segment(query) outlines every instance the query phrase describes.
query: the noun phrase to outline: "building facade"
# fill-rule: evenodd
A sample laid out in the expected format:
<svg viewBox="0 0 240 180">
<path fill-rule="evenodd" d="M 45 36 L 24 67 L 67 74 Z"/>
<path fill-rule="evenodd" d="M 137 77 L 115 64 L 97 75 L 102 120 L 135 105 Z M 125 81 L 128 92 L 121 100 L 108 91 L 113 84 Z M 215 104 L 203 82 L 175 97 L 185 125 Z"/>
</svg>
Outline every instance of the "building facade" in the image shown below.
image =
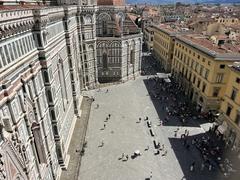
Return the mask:
<svg viewBox="0 0 240 180">
<path fill-rule="evenodd" d="M 175 36 L 177 35 L 177 31 L 176 31 L 171 27 L 167 25 L 163 25 L 157 25 L 153 27 L 154 29 L 153 49 L 153 53 L 155 57 L 160 63 L 166 72 L 171 72 L 171 70 L 173 55 L 175 40 Z"/>
<path fill-rule="evenodd" d="M 216 45 L 205 37 L 201 35 L 193 35 L 188 35 L 176 36 L 174 48 L 174 52 L 171 71 L 173 76 L 181 83 L 186 95 L 188 95 L 191 100 L 196 103 L 197 110 L 201 112 L 207 112 L 212 111 L 219 110 L 226 87 L 226 84 L 228 80 L 227 66 L 232 64 L 235 61 L 240 61 L 239 51 L 237 47 L 233 45 L 229 45 L 227 49 Z"/>
<path fill-rule="evenodd" d="M 141 66 L 142 40 L 142 34 L 139 28 L 125 11 L 124 1 L 109 1 L 99 0 L 98 3 L 99 7 L 96 16 L 97 21 L 96 25 L 97 47 L 97 61 L 98 81 L 101 83 L 121 81 L 125 81 L 129 79 L 134 78 L 139 74 Z"/>
<path fill-rule="evenodd" d="M 232 65 L 227 67 L 227 70 L 229 74 L 228 81 L 226 85 L 226 88 L 220 110 L 220 115 L 218 119 L 218 124 L 220 125 L 217 129 L 219 133 L 224 135 L 224 139 L 226 139 L 227 145 L 235 150 L 240 150 L 240 112 L 239 108 L 240 100 L 240 68 L 239 63 L 235 63 Z"/>
<path fill-rule="evenodd" d="M 67 153 L 74 128 L 76 120 L 81 115 L 80 108 L 82 99 L 81 90 L 87 87 L 94 87 L 97 82 L 96 46 L 95 25 L 96 1 L 46 1 L 35 3 L 32 1 L 26 1 L 20 5 L 14 5 L 9 1 L 3 1 L 0 14 L 0 80 L 1 84 L 0 91 L 0 158 L 1 164 L 0 179 L 42 179 L 46 180 L 55 179 L 59 179 L 62 170 L 66 169 L 70 157 Z M 4 6 L 9 4 L 13 6 Z"/>
<path fill-rule="evenodd" d="M 144 35 L 144 43 L 147 48 L 148 51 L 152 51 L 153 49 L 154 32 L 154 28 L 151 26 L 147 26 L 149 27 L 144 28 L 144 33 L 143 31 Z"/>
</svg>

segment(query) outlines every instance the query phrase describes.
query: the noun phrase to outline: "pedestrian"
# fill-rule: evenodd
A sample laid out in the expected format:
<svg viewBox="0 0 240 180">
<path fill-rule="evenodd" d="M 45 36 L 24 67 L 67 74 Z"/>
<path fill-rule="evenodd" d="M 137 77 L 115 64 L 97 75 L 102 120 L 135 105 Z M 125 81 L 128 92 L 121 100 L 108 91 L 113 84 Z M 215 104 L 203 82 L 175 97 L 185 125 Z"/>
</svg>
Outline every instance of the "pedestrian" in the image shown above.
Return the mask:
<svg viewBox="0 0 240 180">
<path fill-rule="evenodd" d="M 164 146 L 165 147 L 163 143 L 162 145 L 162 150 L 164 150 Z"/>
<path fill-rule="evenodd" d="M 141 122 L 141 116 L 139 119 L 139 122 Z"/>
<path fill-rule="evenodd" d="M 148 116 L 146 116 L 145 120 L 148 120 Z"/>
<path fill-rule="evenodd" d="M 177 135 L 177 131 L 175 131 L 174 136 L 176 139 Z"/>
<path fill-rule="evenodd" d="M 107 88 L 106 93 L 108 93 L 108 89 Z"/>
<path fill-rule="evenodd" d="M 152 177 L 152 170 L 150 173 L 150 180 Z"/>
<path fill-rule="evenodd" d="M 108 117 L 106 117 L 106 121 L 108 121 Z"/>
<path fill-rule="evenodd" d="M 190 166 L 190 171 L 193 172 L 195 168 L 195 162 L 193 162 Z"/>
<path fill-rule="evenodd" d="M 165 151 L 162 155 L 162 156 L 166 156 L 167 154 L 167 150 L 165 150 Z"/>
<path fill-rule="evenodd" d="M 201 171 L 203 171 L 205 166 L 204 162 L 202 162 L 201 167 Z"/>
<path fill-rule="evenodd" d="M 187 143 L 187 139 L 185 137 L 184 140 L 183 144 L 185 147 Z"/>
<path fill-rule="evenodd" d="M 109 120 L 111 116 L 111 115 L 112 114 L 108 114 Z"/>
<path fill-rule="evenodd" d="M 187 132 L 186 136 L 189 136 L 189 130 L 187 130 Z"/>
<path fill-rule="evenodd" d="M 185 134 L 181 134 L 181 139 L 184 139 L 185 138 Z"/>
<path fill-rule="evenodd" d="M 212 164 L 209 164 L 209 171 L 213 170 L 212 169 Z"/>
<path fill-rule="evenodd" d="M 127 161 L 129 157 L 128 156 L 127 154 L 126 156 L 126 161 Z"/>
<path fill-rule="evenodd" d="M 125 155 L 123 152 L 122 155 L 121 159 L 123 159 Z"/>
<path fill-rule="evenodd" d="M 162 126 L 163 122 L 164 121 L 160 120 L 160 124 L 158 125 Z"/>
<path fill-rule="evenodd" d="M 106 125 L 105 123 L 104 126 L 104 130 L 106 126 Z"/>
</svg>

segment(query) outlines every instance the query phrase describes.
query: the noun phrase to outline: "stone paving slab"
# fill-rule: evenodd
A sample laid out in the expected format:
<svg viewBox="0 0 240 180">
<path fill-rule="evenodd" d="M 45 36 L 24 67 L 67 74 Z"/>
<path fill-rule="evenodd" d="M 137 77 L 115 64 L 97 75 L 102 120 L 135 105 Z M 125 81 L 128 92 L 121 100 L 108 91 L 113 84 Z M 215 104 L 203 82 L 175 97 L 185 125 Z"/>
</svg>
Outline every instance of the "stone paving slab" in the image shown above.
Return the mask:
<svg viewBox="0 0 240 180">
<path fill-rule="evenodd" d="M 166 114 L 162 103 L 156 103 L 150 98 L 149 93 L 153 90 L 146 87 L 146 83 L 147 76 L 142 76 L 125 83 L 103 88 L 99 93 L 97 89 L 87 92 L 88 96 L 94 96 L 95 100 L 92 106 L 86 137 L 88 144 L 85 155 L 83 156 L 78 180 L 139 180 L 149 178 L 152 176 L 151 180 L 182 180 L 186 178 L 188 180 L 219 180 L 217 172 L 209 172 L 208 170 L 200 171 L 199 169 L 193 173 L 189 172 L 189 165 L 194 161 L 200 164 L 201 158 L 199 152 L 195 149 L 188 151 L 183 147 L 182 142 L 179 136 L 188 128 L 191 136 L 197 136 L 205 133 L 208 125 L 200 124 L 193 120 L 188 127 L 180 127 L 178 123 L 172 118 L 172 124 L 162 126 L 158 126 L 159 122 L 159 118 L 164 118 Z M 155 151 L 153 144 L 154 139 L 164 145 L 167 152 L 167 156 L 158 155 L 154 155 Z M 148 128 L 146 122 L 142 120 L 140 123 L 136 123 L 140 116 L 142 119 L 147 115 L 152 122 L 152 128 L 155 134 L 154 138 L 151 136 Z M 130 158 L 135 150 L 140 150 L 142 155 L 134 159 Z M 129 160 L 125 161 L 119 160 L 122 153 L 129 154 Z M 109 112 L 112 116 L 108 122 L 104 122 Z M 178 128 L 180 128 L 177 137 L 174 137 L 174 131 Z M 100 147 L 102 140 L 104 143 L 103 147 Z M 145 151 L 148 145 L 150 150 Z M 99 108 L 95 107 L 99 104 Z M 108 88 L 108 93 L 105 92 Z M 104 123 L 106 127 L 104 129 Z"/>
<path fill-rule="evenodd" d="M 168 138 L 173 136 L 174 127 L 164 127 L 164 128 L 157 126 L 158 122 L 158 115 L 153 106 L 151 99 L 147 95 L 148 93 L 141 77 L 134 81 L 108 88 L 109 92 L 105 93 L 106 88 L 101 90 L 101 92 L 93 91 L 89 93 L 94 96 L 96 100 L 93 105 L 94 107 L 98 103 L 100 107 L 97 109 L 92 108 L 86 138 L 88 145 L 85 156 L 82 159 L 82 164 L 79 177 L 80 180 L 108 180 L 117 179 L 121 180 L 144 179 L 150 176 L 152 171 L 153 179 L 160 179 L 174 180 L 183 178 L 183 173 L 171 148 Z M 162 143 L 164 143 L 169 152 L 166 157 L 158 156 L 154 155 L 153 139 L 150 135 L 146 122 L 136 123 L 139 117 L 144 117 L 148 116 L 155 126 L 153 128 L 156 133 L 155 139 L 157 139 Z M 122 153 L 128 154 L 130 156 L 137 149 L 141 151 L 142 155 L 133 160 L 130 158 L 126 163 L 118 159 Z M 108 122 L 104 122 L 106 117 L 110 112 L 112 116 Z M 102 147 L 98 147 L 103 139 L 105 145 Z M 106 124 L 106 128 L 103 130 L 99 130 L 104 127 L 104 123 Z M 150 147 L 148 151 L 143 150 L 148 146 Z"/>
</svg>

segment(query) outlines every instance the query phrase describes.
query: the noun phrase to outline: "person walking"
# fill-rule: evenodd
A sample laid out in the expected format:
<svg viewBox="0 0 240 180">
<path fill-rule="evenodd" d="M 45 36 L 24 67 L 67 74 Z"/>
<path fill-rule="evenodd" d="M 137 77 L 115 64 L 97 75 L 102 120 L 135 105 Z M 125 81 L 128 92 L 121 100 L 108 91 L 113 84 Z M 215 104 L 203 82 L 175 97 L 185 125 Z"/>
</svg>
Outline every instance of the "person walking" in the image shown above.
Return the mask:
<svg viewBox="0 0 240 180">
<path fill-rule="evenodd" d="M 112 114 L 108 114 L 108 118 L 110 119 L 111 115 Z"/>
<path fill-rule="evenodd" d="M 195 169 L 195 160 L 190 166 L 190 170 L 192 173 Z"/>
<path fill-rule="evenodd" d="M 123 152 L 122 155 L 121 159 L 123 159 L 125 155 Z"/>
<path fill-rule="evenodd" d="M 208 170 L 211 171 L 212 169 L 212 164 L 209 164 L 209 166 Z"/>
<path fill-rule="evenodd" d="M 176 139 L 177 135 L 177 131 L 175 131 L 174 136 Z"/>
<path fill-rule="evenodd" d="M 150 180 L 152 177 L 152 170 L 150 173 Z"/>
<path fill-rule="evenodd" d="M 104 130 L 106 126 L 106 125 L 105 123 L 104 126 Z"/>
<path fill-rule="evenodd" d="M 101 145 L 102 148 L 104 145 L 104 140 L 102 140 Z"/>
<path fill-rule="evenodd" d="M 165 151 L 162 155 L 162 156 L 166 156 L 167 154 L 167 150 L 165 150 Z"/>
<path fill-rule="evenodd" d="M 201 164 L 201 171 L 203 171 L 205 167 L 205 165 L 203 161 Z"/>
</svg>

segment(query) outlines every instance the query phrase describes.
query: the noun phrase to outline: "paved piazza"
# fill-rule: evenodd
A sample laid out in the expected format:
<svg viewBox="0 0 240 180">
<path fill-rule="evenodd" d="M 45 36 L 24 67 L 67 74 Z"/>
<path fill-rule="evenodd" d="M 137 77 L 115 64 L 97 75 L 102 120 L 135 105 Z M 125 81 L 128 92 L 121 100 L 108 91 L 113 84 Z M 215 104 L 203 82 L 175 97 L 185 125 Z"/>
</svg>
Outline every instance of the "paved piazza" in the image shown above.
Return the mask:
<svg viewBox="0 0 240 180">
<path fill-rule="evenodd" d="M 92 106 L 86 138 L 87 146 L 85 153 L 82 159 L 79 178 L 81 180 L 139 180 L 149 178 L 160 180 L 176 180 L 185 179 L 182 177 L 192 177 L 191 179 L 207 179 L 203 173 L 194 172 L 194 176 L 199 178 L 193 178 L 189 172 L 189 166 L 194 160 L 200 159 L 197 152 L 190 153 L 183 148 L 181 143 L 178 143 L 179 147 L 173 147 L 171 140 L 174 136 L 174 132 L 178 126 L 159 126 L 159 115 L 149 95 L 144 80 L 148 77 L 142 76 L 136 79 L 123 84 L 117 85 L 88 92 L 88 95 L 95 97 L 95 101 Z M 155 151 L 153 143 L 154 139 L 165 145 L 167 152 L 167 156 L 162 156 L 163 151 L 158 155 L 154 155 Z M 155 133 L 155 137 L 151 136 L 148 128 L 146 122 L 142 120 L 141 123 L 137 123 L 139 117 L 143 118 L 147 115 L 152 122 L 152 128 Z M 204 133 L 204 129 L 200 126 L 188 127 L 190 131 L 190 135 Z M 135 150 L 140 150 L 141 155 L 134 159 L 131 156 Z M 119 160 L 123 153 L 128 154 L 129 157 L 128 161 Z M 108 122 L 104 122 L 109 112 L 112 116 Z M 180 128 L 179 134 L 184 133 L 185 128 Z M 148 145 L 150 150 L 145 151 Z M 103 141 L 103 147 L 99 147 Z M 106 93 L 106 89 L 110 90 Z M 95 107 L 99 104 L 99 108 Z M 104 130 L 104 123 L 106 126 Z"/>
</svg>

